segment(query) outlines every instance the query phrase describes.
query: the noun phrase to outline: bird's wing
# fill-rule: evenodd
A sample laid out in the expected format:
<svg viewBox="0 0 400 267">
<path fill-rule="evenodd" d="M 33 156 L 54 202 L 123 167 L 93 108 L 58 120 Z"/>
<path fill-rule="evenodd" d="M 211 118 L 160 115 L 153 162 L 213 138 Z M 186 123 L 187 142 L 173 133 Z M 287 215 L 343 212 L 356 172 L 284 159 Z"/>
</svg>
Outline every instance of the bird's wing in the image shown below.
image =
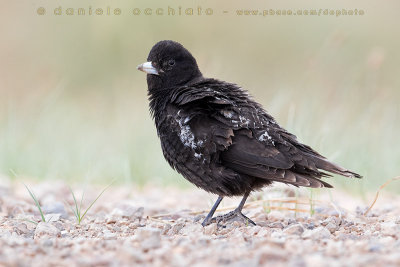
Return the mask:
<svg viewBox="0 0 400 267">
<path fill-rule="evenodd" d="M 181 109 L 179 120 L 185 122 L 190 128 L 197 140 L 204 140 L 202 153 L 206 155 L 218 155 L 218 160 L 225 166 L 241 174 L 300 186 L 317 187 L 331 187 L 326 183 L 318 179 L 324 174 L 319 172 L 312 160 L 308 160 L 299 150 L 285 140 L 281 132 L 285 133 L 263 110 L 251 104 L 241 103 L 240 107 L 224 95 L 205 91 L 200 94 L 195 94 L 189 90 L 186 94 L 180 94 L 175 99 L 176 103 Z"/>
<path fill-rule="evenodd" d="M 202 101 L 204 103 L 214 104 L 227 105 L 232 105 L 235 103 L 226 96 L 226 95 L 219 91 L 215 90 L 211 87 L 196 87 L 186 86 L 180 88 L 174 92 L 171 98 L 171 102 L 181 106 L 191 103 Z"/>
<path fill-rule="evenodd" d="M 224 165 L 238 172 L 255 177 L 265 179 L 291 184 L 298 186 L 315 187 L 332 187 L 319 179 L 323 174 L 316 169 L 313 163 L 299 153 L 292 152 L 288 146 L 286 152 L 284 149 L 286 145 L 282 144 L 271 145 L 255 138 L 252 131 L 248 130 L 235 131 L 232 145 L 226 150 L 222 152 L 220 157 Z M 291 158 L 289 153 L 294 153 Z"/>
</svg>

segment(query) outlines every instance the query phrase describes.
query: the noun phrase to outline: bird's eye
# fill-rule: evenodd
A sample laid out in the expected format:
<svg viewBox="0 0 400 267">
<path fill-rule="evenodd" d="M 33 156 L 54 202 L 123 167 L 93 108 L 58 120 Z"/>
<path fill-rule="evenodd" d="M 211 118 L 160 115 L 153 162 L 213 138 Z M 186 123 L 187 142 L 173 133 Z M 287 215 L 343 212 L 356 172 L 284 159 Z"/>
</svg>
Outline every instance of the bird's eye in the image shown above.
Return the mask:
<svg viewBox="0 0 400 267">
<path fill-rule="evenodd" d="M 175 60 L 172 60 L 172 59 L 168 61 L 168 65 L 170 66 L 174 66 L 175 64 Z"/>
</svg>

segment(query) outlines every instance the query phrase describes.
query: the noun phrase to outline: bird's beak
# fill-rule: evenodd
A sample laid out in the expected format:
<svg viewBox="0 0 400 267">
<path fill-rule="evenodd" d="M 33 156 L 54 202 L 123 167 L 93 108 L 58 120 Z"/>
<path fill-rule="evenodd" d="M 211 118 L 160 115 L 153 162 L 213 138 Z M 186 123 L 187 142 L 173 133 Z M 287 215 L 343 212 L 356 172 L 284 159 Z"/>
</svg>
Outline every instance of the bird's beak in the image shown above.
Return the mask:
<svg viewBox="0 0 400 267">
<path fill-rule="evenodd" d="M 137 69 L 146 73 L 149 74 L 159 75 L 159 74 L 156 68 L 153 67 L 152 62 L 146 62 L 137 66 Z"/>
</svg>

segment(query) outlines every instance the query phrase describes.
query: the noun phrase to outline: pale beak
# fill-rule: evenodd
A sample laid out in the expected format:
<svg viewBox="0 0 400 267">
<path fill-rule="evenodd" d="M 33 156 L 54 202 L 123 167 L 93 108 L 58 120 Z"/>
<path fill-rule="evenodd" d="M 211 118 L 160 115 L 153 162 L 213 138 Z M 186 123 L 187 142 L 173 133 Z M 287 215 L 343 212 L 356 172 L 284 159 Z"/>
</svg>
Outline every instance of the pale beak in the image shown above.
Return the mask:
<svg viewBox="0 0 400 267">
<path fill-rule="evenodd" d="M 159 75 L 159 74 L 156 68 L 153 67 L 152 62 L 146 62 L 137 66 L 137 69 L 146 73 L 149 74 Z"/>
</svg>

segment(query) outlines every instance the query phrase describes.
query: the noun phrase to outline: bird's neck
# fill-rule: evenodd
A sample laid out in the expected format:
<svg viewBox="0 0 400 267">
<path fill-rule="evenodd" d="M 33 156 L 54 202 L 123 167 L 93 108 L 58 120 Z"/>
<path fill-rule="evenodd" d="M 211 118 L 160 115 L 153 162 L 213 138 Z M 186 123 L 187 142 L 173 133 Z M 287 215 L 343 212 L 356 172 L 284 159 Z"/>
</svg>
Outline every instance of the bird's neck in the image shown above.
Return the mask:
<svg viewBox="0 0 400 267">
<path fill-rule="evenodd" d="M 162 114 L 170 100 L 171 92 L 174 89 L 166 88 L 150 88 L 150 86 L 148 91 L 149 101 L 149 106 L 151 115 L 152 115 L 156 122 L 160 120 Z"/>
<path fill-rule="evenodd" d="M 150 102 L 149 105 L 151 114 L 157 122 L 160 118 L 161 115 L 170 101 L 172 96 L 179 92 L 183 86 L 190 86 L 195 84 L 205 79 L 199 71 L 199 74 L 195 76 L 191 79 L 183 84 L 176 85 L 172 86 L 165 86 L 165 83 L 163 83 L 162 78 L 157 76 L 152 75 L 148 75 L 147 79 L 148 87 L 148 94 Z"/>
</svg>

